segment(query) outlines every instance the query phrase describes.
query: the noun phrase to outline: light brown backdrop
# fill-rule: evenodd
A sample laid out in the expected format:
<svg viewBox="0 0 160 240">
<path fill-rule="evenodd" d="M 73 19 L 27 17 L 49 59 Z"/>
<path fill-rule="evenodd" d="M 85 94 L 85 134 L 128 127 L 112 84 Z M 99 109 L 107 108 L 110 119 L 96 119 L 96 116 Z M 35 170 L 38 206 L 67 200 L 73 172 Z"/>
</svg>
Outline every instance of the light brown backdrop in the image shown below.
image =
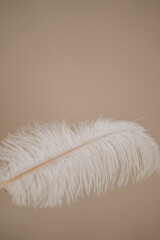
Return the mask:
<svg viewBox="0 0 160 240">
<path fill-rule="evenodd" d="M 8 132 L 14 132 L 18 126 L 23 125 L 34 120 L 47 121 L 53 119 L 61 119 L 65 117 L 72 120 L 94 118 L 100 115 L 111 117 L 118 119 L 134 120 L 144 117 L 139 122 L 147 128 L 151 128 L 150 132 L 160 145 L 160 132 L 159 128 L 160 118 L 160 90 L 160 1 L 90 1 L 68 1 L 61 1 L 0 0 L 1 41 L 0 50 L 1 67 L 0 76 L 0 138 L 4 138 Z M 113 240 L 160 240 L 160 177 L 153 176 L 145 182 L 135 185 L 129 184 L 126 188 L 116 189 L 106 194 L 101 198 L 90 197 L 72 205 L 60 208 L 35 211 L 31 209 L 14 207 L 11 202 L 11 198 L 4 192 L 0 191 L 0 239 L 5 240 L 66 240 L 81 239 L 104 240 L 108 239 Z"/>
</svg>

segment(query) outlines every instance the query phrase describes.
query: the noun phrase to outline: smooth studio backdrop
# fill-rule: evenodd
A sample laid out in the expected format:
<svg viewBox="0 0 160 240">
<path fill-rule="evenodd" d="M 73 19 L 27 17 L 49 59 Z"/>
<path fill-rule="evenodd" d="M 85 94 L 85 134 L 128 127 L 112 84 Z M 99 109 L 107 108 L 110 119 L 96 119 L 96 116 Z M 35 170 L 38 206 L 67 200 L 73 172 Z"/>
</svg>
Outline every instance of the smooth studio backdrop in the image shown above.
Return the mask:
<svg viewBox="0 0 160 240">
<path fill-rule="evenodd" d="M 91 119 L 101 115 L 118 119 L 135 120 L 142 118 L 139 122 L 147 128 L 156 141 L 160 144 L 160 40 L 160 1 L 117 1 L 66 0 L 62 1 L 0 0 L 0 29 L 1 33 L 0 56 L 0 138 L 3 139 L 9 132 L 13 133 L 18 127 L 34 120 L 49 121 L 47 120 L 67 118 L 72 121 L 79 119 Z M 54 209 L 37 210 L 15 207 L 11 202 L 10 195 L 0 190 L 0 240 L 68 240 L 98 240 L 144 240 L 160 240 L 160 177 L 153 176 L 146 181 L 135 185 L 130 184 L 125 188 L 117 188 L 100 198 L 90 197 L 68 206 Z"/>
</svg>

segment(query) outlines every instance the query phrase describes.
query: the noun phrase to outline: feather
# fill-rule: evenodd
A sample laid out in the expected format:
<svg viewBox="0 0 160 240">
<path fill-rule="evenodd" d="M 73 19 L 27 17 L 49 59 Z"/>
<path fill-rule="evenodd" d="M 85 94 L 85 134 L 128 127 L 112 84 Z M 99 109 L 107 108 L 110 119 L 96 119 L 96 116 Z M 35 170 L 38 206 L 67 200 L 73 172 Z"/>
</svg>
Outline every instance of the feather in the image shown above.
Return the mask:
<svg viewBox="0 0 160 240">
<path fill-rule="evenodd" d="M 13 202 L 20 206 L 25 206 L 37 208 L 55 207 L 61 205 L 65 202 L 69 204 L 79 198 L 92 193 L 96 195 L 100 195 L 113 188 L 114 185 L 123 186 L 130 180 L 137 182 L 155 173 L 160 171 L 160 153 L 159 148 L 151 136 L 147 134 L 145 129 L 137 123 L 133 122 L 119 120 L 119 121 L 104 118 L 88 121 L 80 121 L 71 125 L 65 121 L 59 122 L 39 123 L 35 122 L 33 126 L 22 127 L 13 135 L 9 134 L 7 138 L 1 143 L 0 150 L 0 188 L 5 189 L 12 197 Z"/>
</svg>

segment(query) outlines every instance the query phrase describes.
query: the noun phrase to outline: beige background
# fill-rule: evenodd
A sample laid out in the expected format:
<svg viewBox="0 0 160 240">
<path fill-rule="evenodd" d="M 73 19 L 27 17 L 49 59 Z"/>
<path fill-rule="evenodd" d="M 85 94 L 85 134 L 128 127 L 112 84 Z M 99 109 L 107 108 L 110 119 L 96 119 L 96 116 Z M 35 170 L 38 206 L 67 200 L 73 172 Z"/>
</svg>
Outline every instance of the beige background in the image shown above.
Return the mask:
<svg viewBox="0 0 160 240">
<path fill-rule="evenodd" d="M 160 86 L 160 1 L 128 1 L 89 1 L 85 0 L 73 1 L 58 1 L 0 0 L 1 43 L 0 48 L 1 69 L 0 74 L 0 138 L 4 138 L 8 132 L 14 132 L 18 126 L 37 120 L 47 121 L 53 119 L 61 119 L 65 117 L 72 120 L 93 118 L 102 115 L 118 119 L 135 120 L 141 118 L 140 123 L 151 130 L 149 131 L 160 145 L 160 132 L 159 128 L 160 118 L 160 98 L 159 94 Z M 125 188 L 117 188 L 100 198 L 91 197 L 80 201 L 70 206 L 65 206 L 61 208 L 41 210 L 37 211 L 25 208 L 18 208 L 12 205 L 10 196 L 3 191 L 0 192 L 0 240 L 54 240 L 72 239 L 113 240 L 160 240 L 160 177 L 153 176 L 145 182 L 134 185 L 130 184 Z"/>
</svg>

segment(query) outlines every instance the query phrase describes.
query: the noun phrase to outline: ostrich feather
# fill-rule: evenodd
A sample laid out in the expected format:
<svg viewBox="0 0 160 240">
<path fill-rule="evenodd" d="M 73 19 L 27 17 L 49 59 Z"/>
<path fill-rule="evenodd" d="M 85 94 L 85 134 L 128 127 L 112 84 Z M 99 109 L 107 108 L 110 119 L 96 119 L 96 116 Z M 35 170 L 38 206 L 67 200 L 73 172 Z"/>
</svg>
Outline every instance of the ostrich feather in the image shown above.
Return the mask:
<svg viewBox="0 0 160 240">
<path fill-rule="evenodd" d="M 70 203 L 85 195 L 89 195 L 93 193 L 96 195 L 100 195 L 113 188 L 114 185 L 125 186 L 130 179 L 135 183 L 155 173 L 160 171 L 160 155 L 159 148 L 151 136 L 148 135 L 143 127 L 134 122 L 122 121 L 117 121 L 104 118 L 98 118 L 97 120 L 85 121 L 80 121 L 74 124 L 70 124 L 65 121 L 60 122 L 36 123 L 32 126 L 21 127 L 14 135 L 9 134 L 7 138 L 1 143 L 0 150 L 0 189 L 5 188 L 12 197 L 13 202 L 20 206 L 39 207 L 43 208 L 61 205 L 65 202 Z"/>
</svg>

